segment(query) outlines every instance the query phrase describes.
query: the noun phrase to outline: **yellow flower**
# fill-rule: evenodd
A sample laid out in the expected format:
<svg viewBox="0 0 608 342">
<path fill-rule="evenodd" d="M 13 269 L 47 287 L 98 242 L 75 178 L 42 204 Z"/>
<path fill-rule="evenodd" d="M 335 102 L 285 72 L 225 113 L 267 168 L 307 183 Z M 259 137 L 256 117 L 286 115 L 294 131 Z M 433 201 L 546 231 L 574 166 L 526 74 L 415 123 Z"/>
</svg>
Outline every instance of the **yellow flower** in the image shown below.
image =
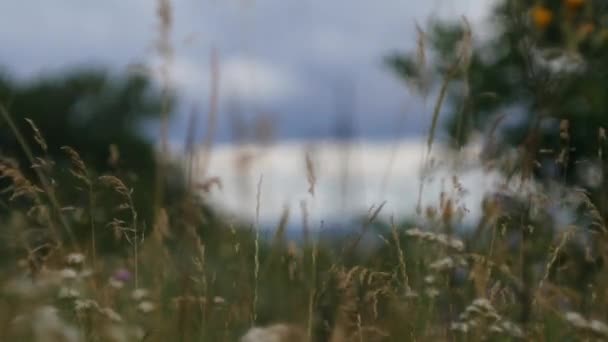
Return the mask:
<svg viewBox="0 0 608 342">
<path fill-rule="evenodd" d="M 553 14 L 552 11 L 542 6 L 535 6 L 531 12 L 532 18 L 534 23 L 537 28 L 542 29 L 546 28 L 551 22 L 553 18 Z"/>
</svg>

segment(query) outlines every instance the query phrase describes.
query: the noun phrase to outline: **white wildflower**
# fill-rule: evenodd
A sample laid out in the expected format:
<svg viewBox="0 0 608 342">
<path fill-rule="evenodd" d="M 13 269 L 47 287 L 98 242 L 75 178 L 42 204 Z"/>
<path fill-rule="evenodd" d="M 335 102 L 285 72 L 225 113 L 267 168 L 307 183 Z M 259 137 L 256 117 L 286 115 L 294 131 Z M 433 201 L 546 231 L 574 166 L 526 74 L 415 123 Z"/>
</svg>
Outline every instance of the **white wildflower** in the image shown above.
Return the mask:
<svg viewBox="0 0 608 342">
<path fill-rule="evenodd" d="M 223 304 L 225 303 L 225 299 L 221 297 L 217 296 L 216 295 L 213 299 L 213 302 L 216 304 Z"/>
<path fill-rule="evenodd" d="M 83 263 L 85 259 L 85 257 L 83 254 L 79 253 L 71 253 L 66 256 L 66 260 L 67 264 L 72 265 L 79 265 Z"/>
<path fill-rule="evenodd" d="M 604 336 L 608 336 L 608 325 L 600 321 L 596 320 L 591 320 L 589 323 L 589 327 L 594 333 L 599 334 Z"/>
<path fill-rule="evenodd" d="M 472 303 L 472 305 L 489 310 L 494 310 L 493 306 L 492 305 L 487 298 L 476 298 Z"/>
<path fill-rule="evenodd" d="M 155 310 L 156 306 L 155 304 L 150 301 L 142 301 L 137 307 L 138 310 L 143 313 L 149 313 Z"/>
<path fill-rule="evenodd" d="M 464 243 L 460 240 L 452 238 L 452 239 L 449 240 L 449 246 L 456 250 L 461 251 L 465 250 L 464 249 Z"/>
<path fill-rule="evenodd" d="M 476 319 L 471 319 L 467 321 L 467 323 L 469 326 L 474 328 L 480 326 L 480 324 L 478 320 Z"/>
<path fill-rule="evenodd" d="M 442 259 L 441 259 L 434 262 L 429 265 L 429 268 L 436 271 L 440 271 L 447 270 L 453 268 L 454 268 L 455 264 L 453 259 L 451 257 L 447 257 Z"/>
<path fill-rule="evenodd" d="M 580 329 L 584 329 L 588 327 L 590 325 L 589 324 L 585 318 L 580 314 L 576 312 L 567 312 L 565 315 L 565 319 L 573 326 L 576 328 Z"/>
<path fill-rule="evenodd" d="M 116 289 L 120 289 L 124 286 L 124 282 L 121 281 L 114 278 L 115 277 L 110 277 L 108 283 L 110 286 Z"/>
<path fill-rule="evenodd" d="M 523 338 L 524 334 L 521 328 L 514 323 L 508 320 L 504 320 L 500 322 L 500 326 L 503 328 L 506 333 L 513 337 L 518 338 Z"/>
<path fill-rule="evenodd" d="M 80 297 L 80 295 L 79 291 L 73 288 L 69 287 L 61 287 L 59 291 L 58 296 L 60 299 L 74 299 Z"/>
<path fill-rule="evenodd" d="M 565 314 L 565 320 L 569 322 L 574 328 L 583 330 L 587 330 L 599 335 L 604 335 L 602 336 L 608 337 L 608 325 L 598 320 L 587 320 L 579 313 L 570 311 Z"/>
<path fill-rule="evenodd" d="M 434 298 L 438 296 L 439 296 L 440 292 L 436 288 L 432 288 L 432 287 L 425 291 L 426 295 L 430 298 Z"/>
<path fill-rule="evenodd" d="M 139 289 L 135 289 L 132 293 L 132 299 L 138 301 L 143 300 L 143 299 L 148 297 L 149 295 L 149 291 L 145 289 L 141 288 L 137 288 Z"/>
<path fill-rule="evenodd" d="M 98 308 L 98 304 L 96 301 L 89 299 L 77 299 L 74 304 L 75 305 L 75 309 L 77 312 L 95 308 Z"/>
<path fill-rule="evenodd" d="M 452 324 L 451 322 L 450 330 L 464 332 L 462 333 L 467 333 L 469 330 L 469 326 L 467 323 L 453 322 Z"/>
<path fill-rule="evenodd" d="M 72 280 L 77 278 L 78 276 L 78 274 L 74 269 L 70 268 L 64 268 L 66 269 L 62 269 L 60 272 L 61 277 L 66 280 Z"/>
<path fill-rule="evenodd" d="M 504 332 L 503 328 L 500 326 L 496 324 L 494 324 L 490 326 L 489 331 L 493 333 L 500 334 Z"/>
</svg>

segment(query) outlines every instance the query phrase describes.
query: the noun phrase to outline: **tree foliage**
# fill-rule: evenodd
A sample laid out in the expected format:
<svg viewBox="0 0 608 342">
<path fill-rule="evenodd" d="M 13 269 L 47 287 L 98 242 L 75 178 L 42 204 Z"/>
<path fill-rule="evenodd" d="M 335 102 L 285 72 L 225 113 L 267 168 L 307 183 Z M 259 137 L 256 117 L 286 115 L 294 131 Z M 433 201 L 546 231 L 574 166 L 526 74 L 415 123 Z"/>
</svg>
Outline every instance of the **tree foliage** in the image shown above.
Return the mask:
<svg viewBox="0 0 608 342">
<path fill-rule="evenodd" d="M 51 180 L 64 189 L 65 202 L 74 203 L 81 199 L 85 203 L 86 196 L 76 190 L 65 193 L 71 187 L 60 184 L 73 181 L 68 171 L 72 160 L 62 147 L 67 146 L 78 152 L 93 178 L 106 173 L 118 175 L 127 182 L 128 187 L 134 189 L 134 200 L 142 220 L 148 223 L 152 222 L 156 167 L 155 152 L 151 141 L 144 136 L 143 125 L 158 118 L 161 112 L 161 95 L 148 78 L 140 75 L 116 76 L 99 69 L 78 69 L 63 74 L 49 75 L 26 81 L 19 81 L 7 75 L 0 76 L 0 103 L 10 115 L 19 133 L 37 156 L 54 163 L 47 165 L 55 169 Z M 17 138 L 16 133 L 4 118 L 0 123 L 0 153 L 3 158 L 12 158 L 17 161 L 21 170 L 30 176 L 34 175 L 34 171 Z M 38 142 L 32 124 L 38 129 L 47 146 L 43 148 Z M 172 183 L 168 196 L 184 187 L 179 181 Z M 178 172 L 172 175 L 180 177 Z"/>
<path fill-rule="evenodd" d="M 398 75 L 409 81 L 419 80 L 421 75 L 444 75 L 450 60 L 466 58 L 469 63 L 452 78 L 448 88 L 449 115 L 446 121 L 452 145 L 458 147 L 464 145 L 477 133 L 488 132 L 502 144 L 494 144 L 493 157 L 513 145 L 529 151 L 529 159 L 543 165 L 533 171 L 542 178 L 558 175 L 569 182 L 585 186 L 590 182 L 574 168 L 599 162 L 598 158 L 605 146 L 604 128 L 608 125 L 608 117 L 605 113 L 608 106 L 608 3 L 594 0 L 500 0 L 488 17 L 473 33 L 474 41 L 463 52 L 463 37 L 469 26 L 458 22 L 434 22 L 419 40 L 418 49 L 427 47 L 420 40 L 431 43 L 429 51 L 406 54 L 395 54 L 387 59 Z M 568 158 L 576 163 L 564 163 L 565 150 Z M 421 55 L 427 60 L 421 64 Z"/>
</svg>

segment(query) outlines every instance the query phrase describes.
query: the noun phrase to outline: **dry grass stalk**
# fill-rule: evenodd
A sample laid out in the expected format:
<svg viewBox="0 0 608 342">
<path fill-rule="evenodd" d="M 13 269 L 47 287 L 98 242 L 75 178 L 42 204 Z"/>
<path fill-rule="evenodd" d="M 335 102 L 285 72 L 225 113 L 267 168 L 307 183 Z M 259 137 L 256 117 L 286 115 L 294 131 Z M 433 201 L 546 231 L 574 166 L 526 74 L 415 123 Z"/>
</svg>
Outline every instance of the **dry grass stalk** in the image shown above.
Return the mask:
<svg viewBox="0 0 608 342">
<path fill-rule="evenodd" d="M 262 189 L 263 175 L 260 175 L 257 187 L 256 202 L 256 213 L 254 229 L 255 230 L 254 253 L 254 290 L 252 308 L 252 324 L 256 324 L 257 319 L 258 293 L 259 280 L 260 266 L 260 245 L 259 224 L 261 197 Z"/>
<path fill-rule="evenodd" d="M 171 41 L 171 37 L 173 21 L 173 12 L 171 0 L 157 0 L 157 14 L 159 21 L 159 35 L 156 44 L 156 49 L 162 60 L 162 64 L 160 67 L 160 73 L 162 86 L 161 95 L 161 111 L 160 142 L 161 144 L 160 155 L 157 155 L 155 197 L 154 213 L 157 214 L 162 205 L 164 198 L 164 192 L 166 172 L 166 159 L 169 154 L 168 136 L 169 132 L 169 117 L 171 93 L 173 85 L 171 78 L 171 67 L 173 63 L 173 47 Z"/>
<path fill-rule="evenodd" d="M 122 232 L 127 241 L 133 247 L 134 265 L 135 274 L 134 278 L 135 282 L 135 287 L 138 288 L 139 284 L 139 246 L 140 234 L 143 240 L 143 236 L 138 229 L 138 215 L 132 197 L 133 189 L 128 188 L 118 177 L 108 175 L 97 178 L 101 183 L 111 188 L 123 197 L 124 202 L 118 206 L 119 209 L 126 209 L 130 211 L 131 219 L 130 227 L 127 226 L 125 222 L 115 219 L 110 224 L 115 228 L 115 232 Z"/>
<path fill-rule="evenodd" d="M 90 220 L 91 242 L 91 249 L 93 264 L 95 268 L 97 258 L 96 245 L 95 220 L 94 211 L 96 204 L 93 186 L 93 181 L 90 176 L 85 163 L 77 152 L 69 146 L 64 146 L 60 148 L 65 151 L 70 159 L 72 166 L 70 169 L 70 173 L 85 184 L 87 188 L 89 203 L 88 202 Z"/>
<path fill-rule="evenodd" d="M 206 124 L 205 139 L 202 147 L 202 158 L 200 162 L 200 172 L 201 176 L 205 176 L 210 163 L 213 144 L 214 144 L 217 122 L 219 99 L 220 77 L 219 57 L 216 49 L 212 49 L 210 56 L 210 87 L 211 91 L 209 97 L 208 119 Z"/>
<path fill-rule="evenodd" d="M 316 178 L 315 168 L 313 162 L 310 151 L 307 151 L 305 156 L 306 168 L 306 173 L 308 184 L 309 186 L 308 191 L 314 198 L 315 192 L 315 187 L 317 179 Z"/>
<path fill-rule="evenodd" d="M 65 218 L 61 211 L 61 207 L 55 195 L 55 193 L 50 181 L 46 175 L 38 168 L 34 168 L 36 174 L 39 179 L 45 194 L 48 198 L 51 205 L 58 217 L 60 222 L 67 234 L 73 249 L 78 249 L 78 247 L 76 239 L 70 224 Z M 31 165 L 36 165 L 36 160 L 29 145 L 27 143 L 22 134 L 13 121 L 10 114 L 4 105 L 0 104 L 0 114 L 9 126 L 16 138 L 20 146 L 23 150 Z M 59 233 L 51 223 L 50 225 L 55 241 L 60 246 L 62 242 Z M 37 135 L 40 135 L 41 142 L 45 142 L 38 130 Z"/>
<path fill-rule="evenodd" d="M 401 247 L 401 243 L 398 231 L 396 226 L 392 217 L 391 218 L 391 229 L 392 235 L 395 245 L 397 249 L 399 263 L 399 267 L 403 283 L 406 293 L 409 293 L 411 290 L 409 283 L 409 279 L 407 273 L 404 253 Z"/>
<path fill-rule="evenodd" d="M 48 146 L 45 140 L 37 126 L 31 119 L 27 118 L 25 118 L 25 120 L 30 126 L 34 133 L 34 138 L 36 142 L 45 153 L 48 151 Z"/>
</svg>

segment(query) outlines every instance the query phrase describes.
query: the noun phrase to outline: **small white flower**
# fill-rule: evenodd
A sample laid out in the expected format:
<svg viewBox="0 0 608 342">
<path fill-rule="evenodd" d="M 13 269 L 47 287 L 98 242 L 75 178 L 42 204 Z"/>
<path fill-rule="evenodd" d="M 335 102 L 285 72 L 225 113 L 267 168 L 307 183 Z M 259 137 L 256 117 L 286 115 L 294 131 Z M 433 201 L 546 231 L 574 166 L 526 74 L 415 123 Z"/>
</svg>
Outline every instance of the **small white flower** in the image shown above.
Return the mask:
<svg viewBox="0 0 608 342">
<path fill-rule="evenodd" d="M 501 326 L 507 333 L 513 337 L 518 338 L 523 338 L 524 334 L 520 327 L 519 327 L 514 323 L 508 320 L 505 320 L 500 323 Z"/>
<path fill-rule="evenodd" d="M 85 259 L 85 257 L 83 254 L 79 253 L 71 253 L 66 256 L 66 260 L 67 264 L 72 265 L 79 265 L 83 263 Z"/>
<path fill-rule="evenodd" d="M 433 270 L 440 271 L 447 270 L 452 268 L 456 265 L 451 257 L 447 257 L 442 259 L 441 259 L 434 262 L 429 265 L 429 268 Z"/>
<path fill-rule="evenodd" d="M 65 268 L 60 271 L 60 274 L 63 279 L 70 280 L 76 279 L 78 277 L 78 273 L 73 269 L 69 268 Z"/>
<path fill-rule="evenodd" d="M 585 318 L 580 314 L 576 312 L 567 312 L 565 315 L 565 319 L 572 325 L 576 328 L 580 329 L 584 329 L 588 327 L 590 325 L 589 324 Z"/>
<path fill-rule="evenodd" d="M 456 323 L 451 323 L 450 330 L 464 332 L 462 333 L 467 333 L 469 329 L 469 325 L 466 323 L 462 323 L 454 322 Z"/>
<path fill-rule="evenodd" d="M 440 292 L 436 289 L 434 288 L 430 288 L 425 291 L 426 295 L 430 298 L 433 298 L 439 296 Z"/>
<path fill-rule="evenodd" d="M 153 303 L 149 301 L 143 301 L 138 305 L 137 309 L 141 312 L 144 313 L 148 313 L 154 311 L 156 307 L 157 306 Z"/>
<path fill-rule="evenodd" d="M 65 287 L 61 287 L 59 291 L 58 296 L 60 299 L 74 299 L 80 297 L 80 295 L 79 291 L 73 288 Z"/>
<path fill-rule="evenodd" d="M 484 298 L 476 298 L 472 303 L 472 305 L 476 307 L 486 311 L 487 312 L 494 312 L 495 310 L 490 301 Z"/>
<path fill-rule="evenodd" d="M 118 280 L 113 277 L 110 277 L 108 283 L 110 286 L 116 289 L 121 289 L 124 285 L 124 283 L 122 281 Z"/>
<path fill-rule="evenodd" d="M 225 299 L 221 297 L 217 296 L 216 295 L 213 299 L 213 302 L 216 304 L 223 304 L 225 303 Z"/>
<path fill-rule="evenodd" d="M 132 299 L 138 301 L 139 301 L 149 296 L 149 291 L 145 289 L 141 288 L 137 288 L 139 289 L 135 289 L 132 293 Z"/>
<path fill-rule="evenodd" d="M 489 330 L 490 332 L 500 334 L 504 332 L 503 328 L 496 324 L 494 324 L 490 326 Z"/>
<path fill-rule="evenodd" d="M 468 321 L 467 322 L 470 327 L 477 327 L 481 324 L 480 323 L 477 319 L 472 319 Z"/>
<path fill-rule="evenodd" d="M 96 301 L 88 299 L 77 299 L 75 302 L 75 310 L 77 311 L 81 311 L 96 308 L 98 308 L 98 304 Z"/>
<path fill-rule="evenodd" d="M 608 336 L 608 325 L 600 321 L 596 320 L 591 320 L 589 323 L 589 328 L 596 333 L 601 335 Z"/>
<path fill-rule="evenodd" d="M 464 249 L 464 244 L 461 240 L 455 239 L 451 239 L 449 243 L 449 246 L 456 250 L 461 251 L 465 250 Z"/>
</svg>

